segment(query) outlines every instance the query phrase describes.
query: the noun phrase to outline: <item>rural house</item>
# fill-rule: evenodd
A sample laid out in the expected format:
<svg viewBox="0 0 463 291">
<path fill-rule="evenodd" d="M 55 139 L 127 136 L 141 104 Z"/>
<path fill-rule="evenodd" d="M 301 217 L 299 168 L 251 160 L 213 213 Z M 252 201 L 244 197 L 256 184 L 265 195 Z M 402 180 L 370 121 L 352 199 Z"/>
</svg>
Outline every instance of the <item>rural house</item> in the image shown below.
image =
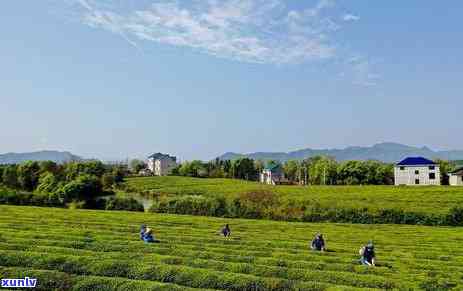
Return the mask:
<svg viewBox="0 0 463 291">
<path fill-rule="evenodd" d="M 449 184 L 452 186 L 463 186 L 463 167 L 462 167 L 450 173 L 449 174 Z"/>
<path fill-rule="evenodd" d="M 273 163 L 269 163 L 262 171 L 260 175 L 260 182 L 264 184 L 273 185 L 280 184 L 284 179 L 284 174 L 283 169 L 281 164 Z"/>
<path fill-rule="evenodd" d="M 176 159 L 176 157 L 160 153 L 156 153 L 148 157 L 147 164 L 148 168 L 152 173 L 153 175 L 158 176 L 163 176 L 168 175 L 177 164 Z"/>
<path fill-rule="evenodd" d="M 421 157 L 408 157 L 395 165 L 394 170 L 395 181 L 395 185 L 440 185 L 440 172 L 439 165 L 431 160 Z"/>
</svg>

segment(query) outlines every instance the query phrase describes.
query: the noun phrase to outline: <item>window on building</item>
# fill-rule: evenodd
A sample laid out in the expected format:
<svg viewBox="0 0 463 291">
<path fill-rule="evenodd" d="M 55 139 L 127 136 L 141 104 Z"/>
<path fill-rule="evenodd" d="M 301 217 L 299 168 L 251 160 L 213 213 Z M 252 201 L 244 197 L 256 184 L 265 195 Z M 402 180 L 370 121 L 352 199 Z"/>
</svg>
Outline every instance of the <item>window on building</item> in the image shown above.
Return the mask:
<svg viewBox="0 0 463 291">
<path fill-rule="evenodd" d="M 418 175 L 419 174 L 419 170 L 415 170 L 415 174 Z"/>
<path fill-rule="evenodd" d="M 463 176 L 461 176 L 461 179 L 463 183 Z"/>
<path fill-rule="evenodd" d="M 435 180 L 436 178 L 436 174 L 434 173 L 429 173 L 429 179 L 431 180 Z"/>
<path fill-rule="evenodd" d="M 421 184 L 420 183 L 419 179 L 415 179 L 415 184 L 417 185 Z"/>
<path fill-rule="evenodd" d="M 435 166 L 429 166 L 429 170 L 435 170 Z"/>
<path fill-rule="evenodd" d="M 400 167 L 400 170 L 405 170 L 405 167 Z"/>
</svg>

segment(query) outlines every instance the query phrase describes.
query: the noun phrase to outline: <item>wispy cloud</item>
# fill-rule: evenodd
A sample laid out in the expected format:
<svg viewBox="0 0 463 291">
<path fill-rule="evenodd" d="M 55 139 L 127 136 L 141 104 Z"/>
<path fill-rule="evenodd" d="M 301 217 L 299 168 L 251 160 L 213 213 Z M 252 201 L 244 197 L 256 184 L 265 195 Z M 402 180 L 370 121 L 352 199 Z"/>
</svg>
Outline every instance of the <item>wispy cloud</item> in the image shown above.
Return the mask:
<svg viewBox="0 0 463 291">
<path fill-rule="evenodd" d="M 187 4 L 183 1 L 167 0 L 156 1 L 140 9 L 125 10 L 115 5 L 109 7 L 100 1 L 84 0 L 76 0 L 82 11 L 81 20 L 87 25 L 104 29 L 120 35 L 133 46 L 137 46 L 140 41 L 151 41 L 163 44 L 188 47 L 216 56 L 248 62 L 281 64 L 328 59 L 336 55 L 336 45 L 330 35 L 341 27 L 326 14 L 336 4 L 331 0 L 321 0 L 313 7 L 300 11 L 288 10 L 283 0 L 223 0 L 193 1 Z"/>
<path fill-rule="evenodd" d="M 334 0 L 320 0 L 305 9 L 290 9 L 283 0 L 194 0 L 190 1 L 168 0 L 156 0 L 135 2 L 129 1 L 85 0 L 69 0 L 76 4 L 81 22 L 89 26 L 106 30 L 119 35 L 132 46 L 139 48 L 148 42 L 193 49 L 204 53 L 223 58 L 252 63 L 271 64 L 284 64 L 315 63 L 344 60 L 340 61 L 351 66 L 350 71 L 357 72 L 355 78 L 366 77 L 365 82 L 355 81 L 359 84 L 373 84 L 376 77 L 367 72 L 371 67 L 366 60 L 359 62 L 347 61 L 349 54 L 340 50 L 335 35 L 349 22 L 357 21 L 361 18 L 353 14 L 340 13 Z"/>
<path fill-rule="evenodd" d="M 360 17 L 356 15 L 350 14 L 344 14 L 342 18 L 345 21 L 356 21 L 360 20 Z"/>
</svg>

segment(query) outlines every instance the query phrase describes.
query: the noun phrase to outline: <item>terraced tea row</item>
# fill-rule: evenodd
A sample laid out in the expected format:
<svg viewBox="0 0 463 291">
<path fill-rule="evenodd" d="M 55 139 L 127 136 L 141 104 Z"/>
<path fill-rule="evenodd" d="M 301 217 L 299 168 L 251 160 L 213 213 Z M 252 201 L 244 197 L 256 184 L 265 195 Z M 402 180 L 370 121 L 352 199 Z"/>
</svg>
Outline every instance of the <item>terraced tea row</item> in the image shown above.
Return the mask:
<svg viewBox="0 0 463 291">
<path fill-rule="evenodd" d="M 287 223 L 251 220 L 229 220 L 198 217 L 115 212 L 77 211 L 54 209 L 0 206 L 0 275 L 21 273 L 31 277 L 36 273 L 44 291 L 55 287 L 47 285 L 49 276 L 62 276 L 68 289 L 77 286 L 81 289 L 108 282 L 108 290 L 130 287 L 139 290 L 168 290 L 178 288 L 197 288 L 231 290 L 305 290 L 410 289 L 438 286 L 463 288 L 463 229 L 402 226 Z M 369 239 L 373 239 L 377 247 L 379 266 L 375 268 L 366 268 L 358 264 L 358 248 Z M 321 254 L 307 250 L 312 234 L 321 230 L 326 236 L 329 251 Z M 138 238 L 138 228 L 141 222 L 153 227 L 156 235 L 161 240 L 161 244 L 145 244 Z M 228 221 L 232 228 L 232 237 L 228 240 L 218 235 L 219 228 Z"/>
</svg>

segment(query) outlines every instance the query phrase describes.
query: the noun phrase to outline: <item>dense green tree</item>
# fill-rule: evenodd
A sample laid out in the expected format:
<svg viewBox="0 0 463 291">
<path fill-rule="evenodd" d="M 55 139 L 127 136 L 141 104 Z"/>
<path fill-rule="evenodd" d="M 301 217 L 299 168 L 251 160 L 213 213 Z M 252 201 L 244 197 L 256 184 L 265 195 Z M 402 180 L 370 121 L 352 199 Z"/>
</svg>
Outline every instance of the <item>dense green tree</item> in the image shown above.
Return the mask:
<svg viewBox="0 0 463 291">
<path fill-rule="evenodd" d="M 231 161 L 229 160 L 224 160 L 226 161 L 221 161 L 223 162 L 222 165 L 224 173 L 227 178 L 233 178 L 232 173 L 232 168 Z"/>
<path fill-rule="evenodd" d="M 383 163 L 378 169 L 377 172 L 378 179 L 377 177 L 378 184 L 387 185 L 393 185 L 394 183 L 394 165 L 392 164 Z"/>
<path fill-rule="evenodd" d="M 55 191 L 58 186 L 58 181 L 54 174 L 50 172 L 45 172 L 41 174 L 39 179 L 39 183 L 36 190 L 39 193 L 51 193 Z"/>
<path fill-rule="evenodd" d="M 111 174 L 113 175 L 115 184 L 119 184 L 124 182 L 124 179 L 128 171 L 126 167 L 118 165 L 114 166 L 112 168 Z"/>
<path fill-rule="evenodd" d="M 317 156 L 309 159 L 309 169 L 308 178 L 309 184 L 318 185 L 332 185 L 336 184 L 337 180 L 337 163 L 333 158 L 321 156 Z"/>
<path fill-rule="evenodd" d="M 338 170 L 337 176 L 338 180 L 338 184 L 350 185 L 354 185 L 365 184 L 366 179 L 367 169 L 365 165 L 362 161 L 345 161 L 339 165 Z"/>
<path fill-rule="evenodd" d="M 116 182 L 115 181 L 115 175 L 112 173 L 106 173 L 104 174 L 103 175 L 101 179 L 102 183 L 103 190 L 104 189 L 112 189 Z"/>
<path fill-rule="evenodd" d="M 142 170 L 147 168 L 147 166 L 145 162 L 141 160 L 137 159 L 134 159 L 130 161 L 130 170 L 134 173 L 138 173 Z"/>
<path fill-rule="evenodd" d="M 255 160 L 254 162 L 254 166 L 255 170 L 259 173 L 261 173 L 265 167 L 265 162 L 262 160 Z"/>
<path fill-rule="evenodd" d="M 449 185 L 449 180 L 448 173 L 454 170 L 454 164 L 446 160 L 438 159 L 435 160 L 435 161 L 439 166 L 440 170 L 441 184 L 444 185 Z"/>
<path fill-rule="evenodd" d="M 40 167 L 38 162 L 34 161 L 28 161 L 19 165 L 17 172 L 19 185 L 21 189 L 23 189 L 27 191 L 33 191 L 37 186 L 39 181 L 40 173 Z"/>
<path fill-rule="evenodd" d="M 58 192 L 62 199 L 65 203 L 73 201 L 83 201 L 92 199 L 103 193 L 102 186 L 100 179 L 96 176 L 87 174 L 81 174 L 73 180 L 62 186 L 58 191 Z"/>
<path fill-rule="evenodd" d="M 58 164 L 52 161 L 40 161 L 39 164 L 40 172 L 41 174 L 47 172 L 52 173 L 56 175 L 59 171 L 60 170 Z"/>
<path fill-rule="evenodd" d="M 2 165 L 0 165 L 0 185 L 3 184 L 3 176 L 4 170 L 6 167 Z"/>
<path fill-rule="evenodd" d="M 9 165 L 4 168 L 2 176 L 3 184 L 8 187 L 13 188 L 18 188 L 19 186 L 17 171 L 17 166 L 15 165 Z"/>
<path fill-rule="evenodd" d="M 207 175 L 207 171 L 206 167 L 204 163 L 198 160 L 193 160 L 195 161 L 188 162 L 184 162 L 181 166 L 179 170 L 180 175 L 184 176 L 197 177 L 206 177 Z"/>
<path fill-rule="evenodd" d="M 214 159 L 216 160 L 210 161 L 205 165 L 207 173 L 207 176 L 213 178 L 224 178 L 225 176 L 225 174 L 223 165 L 224 161 L 223 161 L 218 158 Z"/>
<path fill-rule="evenodd" d="M 65 165 L 65 175 L 66 181 L 71 181 L 80 175 L 84 174 L 91 175 L 101 178 L 106 171 L 105 165 L 100 161 L 87 161 L 85 162 L 70 162 Z"/>
<path fill-rule="evenodd" d="M 232 164 L 233 177 L 238 179 L 253 180 L 257 180 L 258 174 L 254 166 L 254 162 L 252 159 L 246 158 L 242 158 L 233 161 Z"/>
<path fill-rule="evenodd" d="M 292 182 L 296 182 L 299 181 L 300 167 L 300 162 L 293 160 L 289 160 L 291 161 L 287 161 L 283 166 L 283 169 L 285 177 L 290 181 Z"/>
</svg>

